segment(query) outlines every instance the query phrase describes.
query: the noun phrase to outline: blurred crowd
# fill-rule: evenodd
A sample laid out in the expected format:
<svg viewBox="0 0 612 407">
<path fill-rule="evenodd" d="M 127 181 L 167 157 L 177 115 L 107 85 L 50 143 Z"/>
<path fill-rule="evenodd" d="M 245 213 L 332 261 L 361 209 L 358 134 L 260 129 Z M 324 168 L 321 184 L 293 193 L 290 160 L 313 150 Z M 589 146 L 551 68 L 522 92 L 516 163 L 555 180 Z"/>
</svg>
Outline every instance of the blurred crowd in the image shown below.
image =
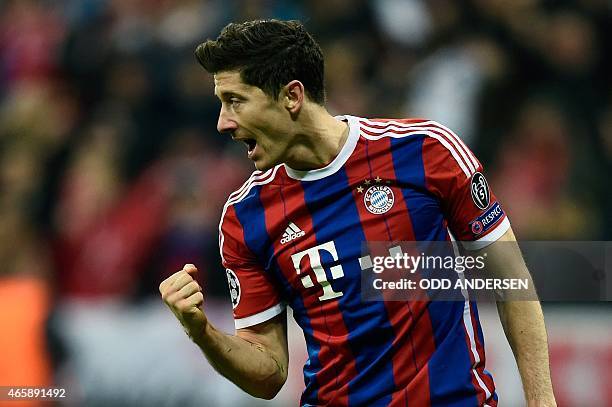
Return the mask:
<svg viewBox="0 0 612 407">
<path fill-rule="evenodd" d="M 212 78 L 196 63 L 193 53 L 196 44 L 215 36 L 226 23 L 258 18 L 301 19 L 324 48 L 328 103 L 331 113 L 375 117 L 428 117 L 453 128 L 476 152 L 520 239 L 569 240 L 612 240 L 612 192 L 609 181 L 612 168 L 612 8 L 609 0 L 318 0 L 286 1 L 254 0 L 7 0 L 0 2 L 0 309 L 16 311 L 0 313 L 0 326 L 15 326 L 14 334 L 0 337 L 0 349 L 23 349 L 11 353 L 24 372 L 0 367 L 0 382 L 45 383 L 62 354 L 46 324 L 54 305 L 71 298 L 112 298 L 131 303 L 157 295 L 158 283 L 188 262 L 197 264 L 208 297 L 227 298 L 226 283 L 220 268 L 217 228 L 224 199 L 253 171 L 243 147 L 215 131 L 219 104 L 213 94 Z"/>
</svg>

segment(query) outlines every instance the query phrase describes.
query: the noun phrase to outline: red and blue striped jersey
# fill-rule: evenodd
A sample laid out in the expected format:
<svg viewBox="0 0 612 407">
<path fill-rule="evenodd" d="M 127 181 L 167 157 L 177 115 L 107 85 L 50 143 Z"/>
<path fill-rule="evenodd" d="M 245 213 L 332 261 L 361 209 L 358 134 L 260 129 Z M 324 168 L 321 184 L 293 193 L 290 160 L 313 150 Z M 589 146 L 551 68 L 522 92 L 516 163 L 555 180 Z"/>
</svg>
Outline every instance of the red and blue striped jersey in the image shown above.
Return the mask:
<svg viewBox="0 0 612 407">
<path fill-rule="evenodd" d="M 481 174 L 482 167 L 472 153 L 452 131 L 436 122 L 418 119 L 367 119 L 348 116 L 339 116 L 350 125 L 348 138 L 337 157 L 324 168 L 308 171 L 297 171 L 283 164 L 266 171 L 255 171 L 240 189 L 231 194 L 223 210 L 219 233 L 222 260 L 228 276 L 237 330 L 267 321 L 291 306 L 296 323 L 303 329 L 309 357 L 304 367 L 305 388 L 301 405 L 366 406 L 496 406 L 497 400 L 493 378 L 485 369 L 484 341 L 475 303 L 468 301 L 363 301 L 360 294 L 362 243 L 366 241 L 447 241 L 453 236 L 469 249 L 478 249 L 498 239 L 511 226 Z"/>
</svg>

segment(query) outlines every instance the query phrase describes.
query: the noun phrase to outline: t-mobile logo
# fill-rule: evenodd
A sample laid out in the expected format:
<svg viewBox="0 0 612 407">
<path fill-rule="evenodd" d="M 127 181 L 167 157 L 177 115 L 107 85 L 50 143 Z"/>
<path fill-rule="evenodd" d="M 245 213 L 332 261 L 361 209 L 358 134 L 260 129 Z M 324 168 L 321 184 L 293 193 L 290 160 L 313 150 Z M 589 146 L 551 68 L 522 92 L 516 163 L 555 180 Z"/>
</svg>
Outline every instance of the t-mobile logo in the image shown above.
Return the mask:
<svg viewBox="0 0 612 407">
<path fill-rule="evenodd" d="M 325 251 L 331 254 L 333 259 L 337 262 L 338 256 L 333 240 L 294 254 L 291 257 L 296 271 L 298 275 L 307 273 L 301 270 L 300 264 L 305 255 L 309 258 L 311 267 L 315 275 L 317 283 L 322 287 L 323 293 L 319 298 L 320 301 L 323 301 L 340 297 L 344 294 L 341 292 L 335 292 L 328 280 L 327 275 L 321 263 L 320 252 Z M 341 265 L 337 265 L 330 268 L 332 279 L 337 279 L 344 276 L 344 272 Z M 302 284 L 307 289 L 316 286 L 310 275 L 306 274 L 301 279 Z"/>
</svg>

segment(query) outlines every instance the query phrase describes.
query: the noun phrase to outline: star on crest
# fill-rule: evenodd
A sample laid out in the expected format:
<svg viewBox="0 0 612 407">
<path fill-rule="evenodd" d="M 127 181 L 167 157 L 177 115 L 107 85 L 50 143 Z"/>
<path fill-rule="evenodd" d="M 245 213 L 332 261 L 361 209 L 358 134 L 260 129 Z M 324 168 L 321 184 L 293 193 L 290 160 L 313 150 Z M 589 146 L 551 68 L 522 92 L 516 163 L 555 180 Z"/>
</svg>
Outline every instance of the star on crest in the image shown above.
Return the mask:
<svg viewBox="0 0 612 407">
<path fill-rule="evenodd" d="M 355 188 L 358 193 L 363 194 L 365 189 L 367 189 L 370 185 L 374 183 L 379 184 L 390 184 L 393 182 L 390 180 L 386 180 L 377 175 L 375 178 L 371 179 L 366 179 L 360 184 Z"/>
</svg>

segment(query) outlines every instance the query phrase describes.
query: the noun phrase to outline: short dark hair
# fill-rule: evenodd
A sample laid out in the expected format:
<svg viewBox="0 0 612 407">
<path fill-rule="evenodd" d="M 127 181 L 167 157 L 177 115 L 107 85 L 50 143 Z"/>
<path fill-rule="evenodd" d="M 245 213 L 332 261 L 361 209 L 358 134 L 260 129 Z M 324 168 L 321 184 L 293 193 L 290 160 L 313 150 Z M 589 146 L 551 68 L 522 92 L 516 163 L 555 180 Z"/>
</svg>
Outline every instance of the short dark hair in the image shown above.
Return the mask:
<svg viewBox="0 0 612 407">
<path fill-rule="evenodd" d="M 321 48 L 300 22 L 295 20 L 285 21 L 271 19 L 249 21 L 241 23 L 231 23 L 225 26 L 216 40 L 208 40 L 197 47 L 195 53 L 198 62 L 211 74 L 223 71 L 236 70 L 240 71 L 242 80 L 247 84 L 258 87 L 276 100 L 282 87 L 292 80 L 298 80 L 303 83 L 307 95 L 313 102 L 323 105 L 325 101 L 324 76 L 324 64 Z"/>
</svg>

